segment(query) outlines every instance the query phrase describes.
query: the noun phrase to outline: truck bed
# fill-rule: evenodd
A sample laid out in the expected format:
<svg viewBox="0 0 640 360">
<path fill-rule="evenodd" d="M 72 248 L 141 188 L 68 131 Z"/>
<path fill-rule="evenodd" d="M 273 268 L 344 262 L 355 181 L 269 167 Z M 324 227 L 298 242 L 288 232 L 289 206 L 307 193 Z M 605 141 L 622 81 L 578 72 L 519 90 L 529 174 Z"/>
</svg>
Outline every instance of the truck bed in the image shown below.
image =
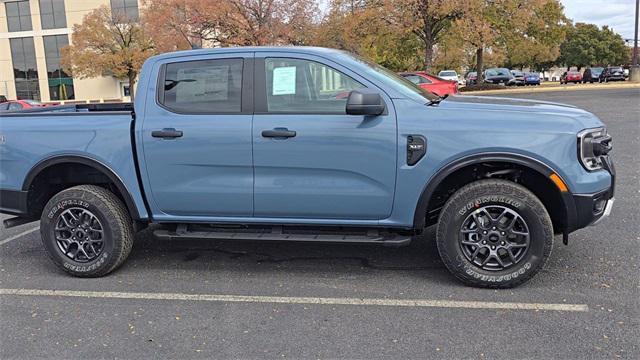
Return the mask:
<svg viewBox="0 0 640 360">
<path fill-rule="evenodd" d="M 8 115 L 17 116 L 26 114 L 41 113 L 55 113 L 62 112 L 66 113 L 73 112 L 80 112 L 84 113 L 89 112 L 93 113 L 96 112 L 133 112 L 133 103 L 91 103 L 89 104 L 70 104 L 31 108 L 12 111 L 1 112 L 0 116 Z"/>
<path fill-rule="evenodd" d="M 133 150 L 132 133 L 133 118 L 131 104 L 76 104 L 38 108 L 16 112 L 8 112 L 0 113 L 0 180 L 3 190 L 12 191 L 26 191 L 29 183 L 31 174 L 45 167 L 51 166 L 49 159 L 71 159 L 76 162 L 89 161 L 96 162 L 109 169 L 118 176 L 129 192 L 139 199 L 133 199 L 136 203 L 143 204 L 139 188 Z"/>
</svg>

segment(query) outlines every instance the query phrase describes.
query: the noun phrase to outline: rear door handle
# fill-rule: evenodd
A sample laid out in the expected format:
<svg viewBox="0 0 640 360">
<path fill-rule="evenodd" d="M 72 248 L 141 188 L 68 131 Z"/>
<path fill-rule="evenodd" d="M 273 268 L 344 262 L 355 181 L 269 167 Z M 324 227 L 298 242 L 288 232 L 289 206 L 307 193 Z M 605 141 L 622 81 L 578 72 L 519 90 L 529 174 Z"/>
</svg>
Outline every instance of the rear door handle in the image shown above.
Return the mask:
<svg viewBox="0 0 640 360">
<path fill-rule="evenodd" d="M 152 137 L 159 138 L 176 138 L 181 137 L 183 136 L 183 132 L 179 130 L 177 130 L 173 128 L 165 128 L 161 130 L 156 130 L 152 131 Z"/>
<path fill-rule="evenodd" d="M 296 135 L 296 131 L 291 131 L 285 128 L 274 128 L 276 129 L 268 130 L 264 130 L 262 131 L 262 135 L 263 137 L 272 138 L 288 138 L 295 137 Z"/>
</svg>

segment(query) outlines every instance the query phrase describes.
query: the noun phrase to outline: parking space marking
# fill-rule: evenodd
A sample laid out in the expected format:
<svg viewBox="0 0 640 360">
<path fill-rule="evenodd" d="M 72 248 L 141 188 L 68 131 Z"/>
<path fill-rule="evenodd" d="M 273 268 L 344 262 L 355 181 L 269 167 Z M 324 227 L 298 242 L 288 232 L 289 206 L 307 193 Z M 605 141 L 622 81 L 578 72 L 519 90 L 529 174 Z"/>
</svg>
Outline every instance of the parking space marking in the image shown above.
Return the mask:
<svg viewBox="0 0 640 360">
<path fill-rule="evenodd" d="M 129 299 L 156 300 L 183 301 L 222 302 L 255 303 L 288 304 L 329 305 L 364 306 L 415 307 L 453 308 L 472 309 L 507 310 L 540 310 L 574 312 L 587 312 L 589 307 L 585 304 L 533 303 L 502 302 L 464 301 L 417 299 L 349 298 L 299 297 L 225 295 L 215 294 L 156 293 L 140 292 L 113 292 L 91 291 L 31 289 L 8 289 L 0 289 L 0 295 L 11 296 L 58 297 Z"/>
<path fill-rule="evenodd" d="M 36 231 L 39 230 L 39 227 L 35 227 L 35 228 L 30 229 L 10 237 L 4 240 L 1 240 L 0 242 L 0 246 L 10 242 L 17 239 L 21 238 L 23 236 L 27 235 Z"/>
</svg>

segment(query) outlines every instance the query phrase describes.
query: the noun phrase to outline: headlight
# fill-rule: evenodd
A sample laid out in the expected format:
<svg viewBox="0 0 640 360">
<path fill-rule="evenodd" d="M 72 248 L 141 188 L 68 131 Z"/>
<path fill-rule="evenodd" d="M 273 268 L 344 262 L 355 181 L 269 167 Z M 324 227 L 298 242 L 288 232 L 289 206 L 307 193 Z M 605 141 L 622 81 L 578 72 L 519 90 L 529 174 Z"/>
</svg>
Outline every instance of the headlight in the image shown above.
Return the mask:
<svg viewBox="0 0 640 360">
<path fill-rule="evenodd" d="M 589 171 L 600 170 L 603 166 L 601 157 L 607 155 L 612 148 L 611 141 L 612 137 L 607 134 L 606 128 L 587 129 L 579 133 L 577 142 L 578 146 L 578 157 L 583 166 Z"/>
</svg>

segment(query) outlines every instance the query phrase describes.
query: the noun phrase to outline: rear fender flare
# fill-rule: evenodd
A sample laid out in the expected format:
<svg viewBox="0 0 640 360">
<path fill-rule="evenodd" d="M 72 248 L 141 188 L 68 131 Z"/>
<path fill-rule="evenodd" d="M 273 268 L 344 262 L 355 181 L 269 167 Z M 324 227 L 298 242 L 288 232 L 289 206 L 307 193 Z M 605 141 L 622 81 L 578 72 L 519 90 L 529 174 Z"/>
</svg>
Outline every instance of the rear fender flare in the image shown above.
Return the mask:
<svg viewBox="0 0 640 360">
<path fill-rule="evenodd" d="M 51 157 L 38 162 L 28 173 L 23 183 L 22 188 L 23 191 L 29 191 L 30 187 L 34 180 L 41 172 L 50 167 L 58 164 L 69 163 L 80 164 L 89 166 L 99 171 L 108 177 L 122 195 L 126 206 L 133 220 L 141 220 L 140 214 L 130 193 L 119 176 L 110 168 L 106 165 L 97 160 L 88 157 L 77 155 L 61 155 L 59 156 Z"/>
</svg>

